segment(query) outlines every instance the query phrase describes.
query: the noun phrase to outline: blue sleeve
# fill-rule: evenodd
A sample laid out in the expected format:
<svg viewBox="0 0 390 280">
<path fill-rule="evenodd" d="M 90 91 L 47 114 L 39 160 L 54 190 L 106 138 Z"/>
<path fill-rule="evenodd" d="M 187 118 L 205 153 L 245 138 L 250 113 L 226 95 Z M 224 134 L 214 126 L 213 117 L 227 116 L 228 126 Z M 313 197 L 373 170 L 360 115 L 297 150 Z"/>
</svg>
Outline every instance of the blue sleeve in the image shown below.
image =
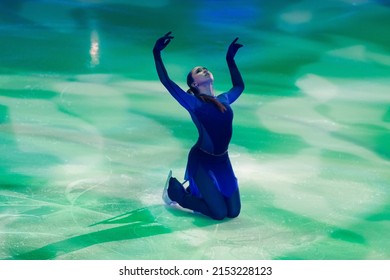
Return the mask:
<svg viewBox="0 0 390 280">
<path fill-rule="evenodd" d="M 163 63 L 160 52 L 153 52 L 158 76 L 161 82 L 171 95 L 185 108 L 190 111 L 193 111 L 197 105 L 198 102 L 200 102 L 197 98 L 181 89 L 179 86 L 170 79 Z"/>
<path fill-rule="evenodd" d="M 230 74 L 233 87 L 228 91 L 225 93 L 221 94 L 218 98 L 221 100 L 225 100 L 230 104 L 234 102 L 241 94 L 244 90 L 245 86 L 241 75 L 235 62 L 234 58 L 227 58 L 227 62 L 229 69 Z"/>
</svg>

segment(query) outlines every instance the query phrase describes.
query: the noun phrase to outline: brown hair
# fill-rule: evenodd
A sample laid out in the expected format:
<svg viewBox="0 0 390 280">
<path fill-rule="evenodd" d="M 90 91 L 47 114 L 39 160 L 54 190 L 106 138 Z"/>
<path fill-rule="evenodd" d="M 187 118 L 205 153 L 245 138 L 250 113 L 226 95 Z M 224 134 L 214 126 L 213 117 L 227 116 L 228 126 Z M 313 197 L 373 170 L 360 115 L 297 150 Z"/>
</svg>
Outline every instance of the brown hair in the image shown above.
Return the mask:
<svg viewBox="0 0 390 280">
<path fill-rule="evenodd" d="M 196 87 L 193 87 L 192 84 L 194 81 L 193 77 L 191 72 L 189 72 L 187 76 L 187 84 L 189 87 L 190 88 L 186 91 L 191 94 L 192 94 L 204 102 L 213 103 L 221 112 L 225 112 L 227 110 L 225 106 L 215 98 L 211 96 L 205 94 L 201 94 Z"/>
</svg>

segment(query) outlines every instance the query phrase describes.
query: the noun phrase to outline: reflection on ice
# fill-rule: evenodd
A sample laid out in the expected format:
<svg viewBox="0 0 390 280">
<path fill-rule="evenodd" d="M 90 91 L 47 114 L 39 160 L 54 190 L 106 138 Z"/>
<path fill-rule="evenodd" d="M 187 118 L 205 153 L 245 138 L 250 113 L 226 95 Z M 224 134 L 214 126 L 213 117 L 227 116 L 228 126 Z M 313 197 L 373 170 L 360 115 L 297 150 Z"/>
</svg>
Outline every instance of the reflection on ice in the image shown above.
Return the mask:
<svg viewBox="0 0 390 280">
<path fill-rule="evenodd" d="M 89 52 L 91 59 L 90 63 L 91 67 L 93 67 L 97 66 L 100 62 L 100 54 L 99 39 L 98 32 L 95 30 L 94 29 L 91 33 L 91 44 Z"/>
</svg>

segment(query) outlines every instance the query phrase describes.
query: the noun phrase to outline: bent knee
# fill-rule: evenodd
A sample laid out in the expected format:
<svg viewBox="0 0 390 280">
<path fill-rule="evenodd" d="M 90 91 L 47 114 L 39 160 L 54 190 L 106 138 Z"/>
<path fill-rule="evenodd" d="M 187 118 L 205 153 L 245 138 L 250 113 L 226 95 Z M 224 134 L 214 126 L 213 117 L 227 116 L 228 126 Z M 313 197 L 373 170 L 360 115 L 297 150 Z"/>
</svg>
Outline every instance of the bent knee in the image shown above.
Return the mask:
<svg viewBox="0 0 390 280">
<path fill-rule="evenodd" d="M 228 214 L 227 212 L 227 217 L 231 218 L 235 218 L 238 217 L 241 211 L 241 206 L 237 206 L 239 207 L 235 207 L 234 209 L 229 209 Z"/>
<path fill-rule="evenodd" d="M 228 215 L 228 212 L 226 208 L 221 208 L 223 209 L 215 209 L 213 212 L 212 210 L 209 216 L 213 219 L 216 220 L 221 220 L 225 219 Z"/>
<path fill-rule="evenodd" d="M 235 218 L 239 216 L 240 212 L 240 210 L 239 210 L 232 212 L 228 213 L 227 217 L 231 218 Z"/>
</svg>

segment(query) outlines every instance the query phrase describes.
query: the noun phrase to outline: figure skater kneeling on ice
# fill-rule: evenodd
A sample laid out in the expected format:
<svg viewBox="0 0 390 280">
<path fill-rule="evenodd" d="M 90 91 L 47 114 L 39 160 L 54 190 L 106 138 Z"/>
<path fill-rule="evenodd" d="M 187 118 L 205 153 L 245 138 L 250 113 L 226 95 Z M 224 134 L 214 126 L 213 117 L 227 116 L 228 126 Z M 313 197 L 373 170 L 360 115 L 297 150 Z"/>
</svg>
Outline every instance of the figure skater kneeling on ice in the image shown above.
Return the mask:
<svg viewBox="0 0 390 280">
<path fill-rule="evenodd" d="M 237 43 L 238 37 L 230 44 L 227 51 L 226 58 L 232 81 L 232 89 L 215 97 L 213 86 L 214 79 L 212 74 L 206 67 L 198 66 L 190 71 L 187 77 L 188 91 L 184 91 L 175 83 L 169 77 L 161 57 L 161 53 L 174 37 L 169 32 L 156 41 L 153 51 L 157 72 L 161 82 L 169 92 L 189 113 L 198 130 L 199 138 L 189 152 L 185 178 L 189 182 L 189 186 L 186 190 L 181 183 L 169 173 L 166 185 L 163 192 L 163 199 L 166 204 L 178 203 L 182 207 L 201 213 L 217 220 L 221 220 L 227 217 L 234 218 L 240 214 L 241 205 L 238 184 L 228 154 L 228 148 L 232 135 L 232 128 L 233 112 L 230 106 L 241 94 L 244 89 L 244 83 L 235 62 L 234 58 L 238 50 L 242 45 Z"/>
</svg>

